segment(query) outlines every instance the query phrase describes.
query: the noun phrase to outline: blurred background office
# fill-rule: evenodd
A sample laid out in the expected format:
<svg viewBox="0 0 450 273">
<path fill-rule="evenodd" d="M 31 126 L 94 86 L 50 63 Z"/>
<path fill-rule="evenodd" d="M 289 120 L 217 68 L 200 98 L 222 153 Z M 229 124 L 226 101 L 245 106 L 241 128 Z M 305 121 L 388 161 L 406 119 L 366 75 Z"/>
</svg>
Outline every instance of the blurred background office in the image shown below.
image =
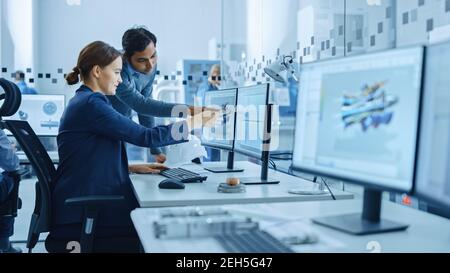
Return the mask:
<svg viewBox="0 0 450 273">
<path fill-rule="evenodd" d="M 57 96 L 44 98 L 51 102 L 35 109 L 46 120 L 50 119 L 49 130 L 41 133 L 49 152 L 56 151 L 54 126 L 61 112 L 59 103 L 63 95 L 65 104 L 72 97 L 77 87 L 70 87 L 65 84 L 64 77 L 73 67 L 80 49 L 86 44 L 95 40 L 102 40 L 120 49 L 122 33 L 134 25 L 144 25 L 158 36 L 158 68 L 153 97 L 164 101 L 194 104 L 198 95 L 218 87 L 223 88 L 271 82 L 271 101 L 280 106 L 280 136 L 279 145 L 274 153 L 274 160 L 279 170 L 290 172 L 293 144 L 298 82 L 286 73 L 284 82 L 276 82 L 264 73 L 264 68 L 286 56 L 291 56 L 297 64 L 419 44 L 427 44 L 450 38 L 450 0 L 163 0 L 0 0 L 0 76 L 10 80 L 16 80 L 40 96 Z M 405 195 L 393 194 L 387 198 L 423 210 L 435 210 L 419 200 L 412 199 Z M 139 148 L 130 153 L 132 161 L 151 160 L 148 150 Z M 222 160 L 220 152 L 215 151 L 209 160 Z M 335 182 L 335 187 L 345 187 L 345 183 Z M 35 190 L 30 186 L 28 195 L 32 196 Z M 157 119 L 159 123 L 167 122 L 162 119 Z"/>
</svg>

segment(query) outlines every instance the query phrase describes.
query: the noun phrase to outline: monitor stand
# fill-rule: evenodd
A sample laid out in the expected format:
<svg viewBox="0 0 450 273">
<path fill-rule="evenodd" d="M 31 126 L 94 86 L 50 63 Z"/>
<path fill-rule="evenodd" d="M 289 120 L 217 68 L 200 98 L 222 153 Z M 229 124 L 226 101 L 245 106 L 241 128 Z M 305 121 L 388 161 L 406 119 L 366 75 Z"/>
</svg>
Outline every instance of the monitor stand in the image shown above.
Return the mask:
<svg viewBox="0 0 450 273">
<path fill-rule="evenodd" d="M 259 177 L 249 177 L 247 178 L 240 178 L 240 182 L 241 184 L 250 185 L 256 185 L 273 184 L 279 184 L 280 182 L 280 181 L 273 179 L 262 179 Z"/>
<path fill-rule="evenodd" d="M 241 184 L 250 185 L 257 185 L 274 184 L 278 184 L 281 182 L 278 180 L 269 178 L 268 176 L 268 172 L 269 166 L 268 168 L 269 162 L 270 152 L 266 151 L 263 151 L 262 155 L 261 176 L 259 177 L 248 177 L 240 178 L 240 182 Z"/>
<path fill-rule="evenodd" d="M 272 126 L 272 113 L 273 107 L 272 103 L 267 105 L 266 113 L 264 133 L 264 137 L 261 158 L 262 163 L 261 166 L 261 174 L 259 178 L 257 176 L 256 178 L 250 177 L 240 178 L 240 183 L 247 185 L 257 185 L 274 184 L 278 184 L 281 182 L 278 180 L 269 178 L 268 175 L 270 155 L 270 150 Z"/>
<path fill-rule="evenodd" d="M 313 182 L 312 185 L 304 186 L 291 189 L 288 192 L 292 194 L 301 195 L 323 195 L 330 194 L 329 190 L 325 189 L 324 182 L 317 182 L 317 176 L 315 176 L 312 182 Z"/>
<path fill-rule="evenodd" d="M 229 153 L 228 151 L 227 167 L 217 167 L 203 168 L 206 170 L 213 173 L 233 173 L 242 172 L 245 170 L 241 169 L 235 169 L 234 166 L 234 153 L 235 152 L 231 151 Z"/>
<path fill-rule="evenodd" d="M 382 197 L 382 192 L 380 191 L 365 189 L 364 196 L 363 214 L 357 214 L 341 215 L 333 217 L 328 217 L 312 219 L 314 223 L 324 226 L 350 234 L 355 235 L 366 235 L 406 230 L 409 226 L 404 224 L 398 223 L 380 218 Z"/>
</svg>

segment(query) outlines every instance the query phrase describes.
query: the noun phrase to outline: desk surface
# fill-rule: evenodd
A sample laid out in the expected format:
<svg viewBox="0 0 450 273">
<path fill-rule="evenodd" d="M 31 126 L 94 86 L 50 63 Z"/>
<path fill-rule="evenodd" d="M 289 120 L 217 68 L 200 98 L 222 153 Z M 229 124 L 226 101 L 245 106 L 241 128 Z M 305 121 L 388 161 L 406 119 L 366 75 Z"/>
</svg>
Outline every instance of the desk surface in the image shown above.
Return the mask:
<svg viewBox="0 0 450 273">
<path fill-rule="evenodd" d="M 200 167 L 197 165 L 182 166 L 185 168 L 208 176 L 208 180 L 203 183 L 187 184 L 185 190 L 180 190 L 160 189 L 158 186 L 159 182 L 165 179 L 162 175 L 131 175 L 134 192 L 141 207 L 160 207 L 214 205 L 237 204 L 278 202 L 312 201 L 325 200 L 331 200 L 332 198 L 330 194 L 320 195 L 300 195 L 290 194 L 288 190 L 300 188 L 305 189 L 310 189 L 316 185 L 309 181 L 278 172 L 270 171 L 269 176 L 282 182 L 277 185 L 260 185 L 246 186 L 246 193 L 232 194 L 219 193 L 217 190 L 219 184 L 225 182 L 227 177 L 252 177 L 260 175 L 260 166 L 249 162 L 236 162 L 235 166 L 246 170 L 242 173 L 226 174 L 213 174 L 202 169 L 206 166 L 210 167 L 221 166 L 225 163 L 217 162 L 204 164 Z M 344 192 L 337 190 L 333 190 L 333 193 L 338 200 L 353 198 L 353 194 Z"/>
<path fill-rule="evenodd" d="M 365 236 L 353 236 L 317 225 L 311 223 L 310 218 L 362 212 L 362 200 L 356 199 L 354 200 L 347 200 L 319 202 L 304 202 L 265 204 L 231 205 L 220 207 L 235 213 L 239 213 L 257 220 L 262 220 L 298 226 L 288 228 L 282 224 L 267 226 L 278 233 L 290 230 L 299 233 L 305 230 L 316 233 L 323 244 L 298 247 L 293 249 L 297 252 L 307 253 L 312 252 L 343 252 L 370 253 L 371 246 L 379 247 L 380 251 L 384 253 L 423 253 L 438 252 L 450 253 L 450 220 L 396 204 L 387 201 L 383 202 L 382 217 L 411 225 L 407 231 Z M 136 229 L 146 252 L 165 253 L 169 252 L 188 253 L 203 253 L 207 252 L 218 253 L 225 251 L 215 239 L 208 238 L 160 240 L 153 238 L 152 225 L 157 218 L 157 213 L 162 209 L 152 208 L 134 210 L 131 214 Z"/>
</svg>

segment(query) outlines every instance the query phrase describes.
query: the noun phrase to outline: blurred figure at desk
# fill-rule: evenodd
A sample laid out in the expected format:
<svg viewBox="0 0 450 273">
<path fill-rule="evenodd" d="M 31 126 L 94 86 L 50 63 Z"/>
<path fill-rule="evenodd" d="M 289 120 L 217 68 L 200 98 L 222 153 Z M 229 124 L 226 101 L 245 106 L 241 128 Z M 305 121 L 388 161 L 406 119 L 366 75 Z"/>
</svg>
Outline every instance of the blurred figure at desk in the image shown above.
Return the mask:
<svg viewBox="0 0 450 273">
<path fill-rule="evenodd" d="M 205 105 L 205 95 L 207 92 L 220 90 L 219 89 L 221 81 L 221 68 L 219 64 L 216 64 L 211 67 L 209 75 L 208 80 L 202 83 L 199 87 L 197 91 L 196 97 L 197 105 L 202 106 L 208 107 L 208 105 Z M 207 147 L 206 150 L 208 155 L 206 161 L 220 161 L 220 150 L 215 149 Z"/>
<path fill-rule="evenodd" d="M 196 98 L 197 104 L 201 106 L 206 106 L 204 100 L 206 92 L 211 91 L 215 91 L 219 90 L 220 85 L 221 81 L 221 68 L 219 64 L 214 64 L 211 68 L 209 75 L 208 80 L 203 82 L 199 87 L 197 91 Z"/>
<path fill-rule="evenodd" d="M 3 130 L 0 130 L 0 168 L 4 170 L 4 172 L 0 174 L 0 205 L 6 201 L 9 197 L 12 192 L 14 185 L 14 181 L 10 174 L 10 173 L 19 170 L 19 159 L 16 154 L 15 149 L 12 142 L 8 138 Z M 6 216 L 0 215 L 0 253 L 22 253 L 21 249 L 16 248 L 12 246 L 9 239 L 14 233 L 14 218 L 11 216 Z"/>
<path fill-rule="evenodd" d="M 38 94 L 37 90 L 33 88 L 28 86 L 25 81 L 25 76 L 24 72 L 19 70 L 15 72 L 15 83 L 19 88 L 22 94 L 27 95 L 34 95 Z"/>
</svg>

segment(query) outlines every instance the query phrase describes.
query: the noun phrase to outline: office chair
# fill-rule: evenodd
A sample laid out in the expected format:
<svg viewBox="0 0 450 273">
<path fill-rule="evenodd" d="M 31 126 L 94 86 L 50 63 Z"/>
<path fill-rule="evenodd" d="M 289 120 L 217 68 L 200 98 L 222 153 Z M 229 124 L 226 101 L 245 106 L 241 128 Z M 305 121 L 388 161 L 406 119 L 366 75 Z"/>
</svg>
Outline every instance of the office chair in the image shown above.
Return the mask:
<svg viewBox="0 0 450 273">
<path fill-rule="evenodd" d="M 4 130 L 4 123 L 1 119 L 3 117 L 7 117 L 11 116 L 15 114 L 19 108 L 21 103 L 21 95 L 20 91 L 17 86 L 6 80 L 0 78 L 0 87 L 5 92 L 0 95 L 0 101 L 4 101 L 0 108 L 0 125 L 0 129 Z M 0 217 L 9 217 L 16 218 L 18 210 L 21 209 L 22 203 L 19 197 L 19 186 L 21 181 L 21 177 L 26 173 L 22 170 L 11 172 L 4 172 L 3 175 L 11 178 L 13 182 L 13 187 L 9 194 L 4 202 L 0 204 Z"/>
<path fill-rule="evenodd" d="M 12 133 L 25 153 L 35 171 L 37 176 L 35 209 L 32 215 L 27 242 L 27 247 L 30 254 L 36 245 L 39 239 L 41 233 L 49 232 L 52 222 L 51 196 L 52 180 L 56 175 L 56 170 L 46 150 L 33 130 L 26 121 L 19 121 L 9 120 L 3 122 L 4 126 Z M 85 213 L 83 217 L 82 231 L 80 231 L 80 253 L 89 253 L 95 251 L 95 225 L 101 208 L 105 206 L 109 207 L 120 204 L 124 200 L 124 196 L 87 196 L 65 200 L 65 204 L 69 206 L 75 206 L 84 208 Z M 15 87 L 11 88 L 12 83 L 8 83 L 3 87 L 5 90 L 5 101 L 4 105 L 12 105 L 8 99 L 12 100 L 16 103 L 21 100 L 16 97 L 21 95 L 15 91 Z M 62 242 L 53 242 L 55 246 L 50 252 L 65 252 L 67 246 Z M 14 112 L 9 109 L 9 113 Z M 8 110 L 5 106 L 5 111 Z"/>
</svg>

